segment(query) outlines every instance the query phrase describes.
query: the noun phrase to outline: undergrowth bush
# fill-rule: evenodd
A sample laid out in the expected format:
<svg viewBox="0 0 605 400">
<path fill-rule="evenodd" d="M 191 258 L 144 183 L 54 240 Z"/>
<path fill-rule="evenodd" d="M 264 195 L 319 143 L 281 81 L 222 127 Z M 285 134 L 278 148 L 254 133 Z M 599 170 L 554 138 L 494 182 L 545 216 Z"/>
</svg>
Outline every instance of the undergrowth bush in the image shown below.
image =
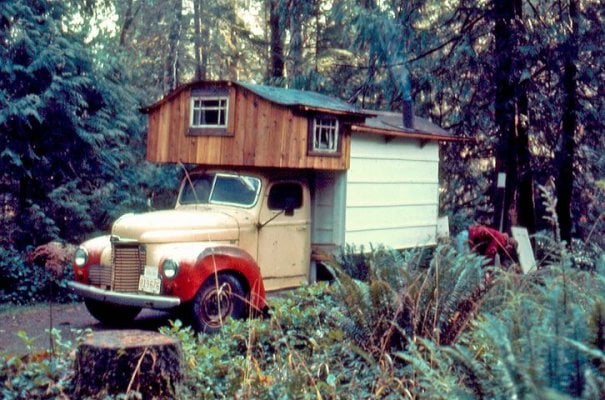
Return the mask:
<svg viewBox="0 0 605 400">
<path fill-rule="evenodd" d="M 40 302 L 66 302 L 73 301 L 77 298 L 67 287 L 67 281 L 73 279 L 73 272 L 72 268 L 66 268 L 62 276 L 58 278 L 50 271 L 44 267 L 34 263 L 32 264 L 25 262 L 26 255 L 11 248 L 0 248 L 0 303 L 25 304 Z"/>
<path fill-rule="evenodd" d="M 178 338 L 182 344 L 186 371 L 181 394 L 183 398 L 209 399 L 220 398 L 261 399 L 292 398 L 302 399 L 335 398 L 373 398 L 374 385 L 383 372 L 377 366 L 369 365 L 364 353 L 357 350 L 353 342 L 348 341 L 336 322 L 339 312 L 337 303 L 331 294 L 331 288 L 323 284 L 298 289 L 281 298 L 271 300 L 272 309 L 270 318 L 232 321 L 219 334 L 197 336 L 177 322 L 170 327 L 162 329 L 162 333 Z"/>
<path fill-rule="evenodd" d="M 590 399 L 605 398 L 605 308 L 605 277 L 602 270 L 598 274 L 552 265 L 547 275 L 536 281 L 530 276 L 503 276 L 499 285 L 506 286 L 506 291 L 497 306 L 482 310 L 481 316 L 473 322 L 473 328 L 464 334 L 459 343 L 452 346 L 439 346 L 432 340 L 418 340 L 404 352 L 398 352 L 396 357 L 408 364 L 402 371 L 419 397 L 438 398 L 520 399 L 559 398 L 575 398 Z"/>
<path fill-rule="evenodd" d="M 19 332 L 17 336 L 21 339 L 29 352 L 23 356 L 10 356 L 0 354 L 0 395 L 4 400 L 21 399 L 68 399 L 73 398 L 72 391 L 74 352 L 75 343 L 63 340 L 58 329 L 51 329 L 49 333 L 53 344 L 53 348 L 42 352 L 35 352 L 33 346 L 33 340 L 23 332 Z M 92 331 L 88 330 L 74 330 L 78 342 Z"/>
<path fill-rule="evenodd" d="M 435 250 L 429 265 L 425 266 L 415 252 L 393 253 L 381 248 L 367 254 L 370 266 L 366 281 L 355 280 L 340 270 L 334 283 L 305 286 L 270 300 L 271 312 L 267 318 L 231 321 L 216 335 L 197 335 L 178 321 L 160 331 L 179 340 L 182 348 L 184 378 L 178 389 L 180 399 L 347 399 L 351 398 L 456 399 L 588 399 L 605 398 L 605 258 L 599 256 L 590 270 L 574 268 L 571 255 L 560 249 L 558 262 L 525 275 L 487 268 L 485 259 L 469 253 L 458 253 L 444 244 Z M 4 398 L 72 398 L 73 344 L 59 344 L 51 357 L 0 357 L 0 376 Z M 135 398 L 130 394 L 115 398 Z"/>
<path fill-rule="evenodd" d="M 365 281 L 354 280 L 339 264 L 331 264 L 337 276 L 336 296 L 343 304 L 344 317 L 340 322 L 343 328 L 358 345 L 376 356 L 390 351 L 404 349 L 410 339 L 419 336 L 430 338 L 441 344 L 452 344 L 471 320 L 489 287 L 488 270 L 483 267 L 485 260 L 471 253 L 459 254 L 450 246 L 440 246 L 435 249 L 427 267 L 424 261 L 425 250 L 421 249 L 400 252 L 383 248 L 378 248 L 365 255 L 367 277 Z"/>
</svg>

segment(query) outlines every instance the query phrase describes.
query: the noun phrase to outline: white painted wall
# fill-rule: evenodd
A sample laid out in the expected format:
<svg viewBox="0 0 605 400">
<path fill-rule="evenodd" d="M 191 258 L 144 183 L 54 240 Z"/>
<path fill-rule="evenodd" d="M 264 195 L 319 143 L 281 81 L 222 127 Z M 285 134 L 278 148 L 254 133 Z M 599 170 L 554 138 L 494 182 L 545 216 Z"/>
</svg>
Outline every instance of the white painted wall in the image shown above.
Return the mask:
<svg viewBox="0 0 605 400">
<path fill-rule="evenodd" d="M 355 134 L 352 138 L 350 168 L 347 173 L 345 195 L 346 202 L 344 239 L 347 244 L 362 245 L 367 248 L 371 245 L 383 245 L 394 248 L 404 248 L 435 243 L 438 214 L 438 176 L 439 154 L 438 143 L 433 141 L 422 143 L 418 140 L 400 138 L 396 138 L 388 142 L 382 136 L 366 134 Z"/>
<path fill-rule="evenodd" d="M 341 246 L 344 244 L 345 186 L 346 173 L 338 171 L 336 172 L 330 171 L 315 171 L 312 183 L 312 236 L 311 240 L 313 244 Z"/>
</svg>

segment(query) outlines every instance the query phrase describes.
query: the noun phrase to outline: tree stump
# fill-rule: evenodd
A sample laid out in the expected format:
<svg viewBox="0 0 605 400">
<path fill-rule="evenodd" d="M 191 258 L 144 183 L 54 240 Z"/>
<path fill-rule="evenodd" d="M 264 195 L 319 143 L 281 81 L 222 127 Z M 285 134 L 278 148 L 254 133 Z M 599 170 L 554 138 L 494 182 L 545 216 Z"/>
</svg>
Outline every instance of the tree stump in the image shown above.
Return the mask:
<svg viewBox="0 0 605 400">
<path fill-rule="evenodd" d="M 176 387 L 181 377 L 181 360 L 180 345 L 177 341 L 155 332 L 136 330 L 112 330 L 108 331 L 96 332 L 85 340 L 78 346 L 75 363 L 75 398 L 82 398 L 88 397 L 97 398 L 103 398 L 109 395 L 139 393 L 143 399 L 171 399 L 176 398 Z"/>
</svg>

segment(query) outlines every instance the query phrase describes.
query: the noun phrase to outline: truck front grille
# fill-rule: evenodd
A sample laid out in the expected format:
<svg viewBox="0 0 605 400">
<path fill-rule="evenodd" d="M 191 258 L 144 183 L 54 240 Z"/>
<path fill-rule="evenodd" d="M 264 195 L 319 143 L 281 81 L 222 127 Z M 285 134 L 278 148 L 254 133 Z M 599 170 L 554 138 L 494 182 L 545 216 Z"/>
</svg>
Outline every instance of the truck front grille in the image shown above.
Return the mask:
<svg viewBox="0 0 605 400">
<path fill-rule="evenodd" d="M 92 285 L 98 286 L 104 289 L 110 289 L 111 287 L 112 271 L 111 266 L 97 265 L 91 265 L 89 272 L 89 280 Z"/>
<path fill-rule="evenodd" d="M 134 292 L 138 291 L 139 277 L 144 269 L 146 258 L 146 254 L 145 247 L 138 244 L 130 244 L 112 243 L 112 250 L 113 280 L 112 290 L 120 292 Z"/>
</svg>

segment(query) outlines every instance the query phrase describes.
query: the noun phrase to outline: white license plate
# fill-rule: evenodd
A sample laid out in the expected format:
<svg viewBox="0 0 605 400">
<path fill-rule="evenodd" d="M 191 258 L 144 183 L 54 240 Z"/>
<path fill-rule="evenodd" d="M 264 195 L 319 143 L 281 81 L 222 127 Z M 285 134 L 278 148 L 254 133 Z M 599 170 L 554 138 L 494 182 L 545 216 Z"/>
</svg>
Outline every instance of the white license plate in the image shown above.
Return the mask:
<svg viewBox="0 0 605 400">
<path fill-rule="evenodd" d="M 159 278 L 146 276 L 141 274 L 139 282 L 139 290 L 144 292 L 156 294 L 160 293 L 161 284 L 161 280 Z"/>
</svg>

